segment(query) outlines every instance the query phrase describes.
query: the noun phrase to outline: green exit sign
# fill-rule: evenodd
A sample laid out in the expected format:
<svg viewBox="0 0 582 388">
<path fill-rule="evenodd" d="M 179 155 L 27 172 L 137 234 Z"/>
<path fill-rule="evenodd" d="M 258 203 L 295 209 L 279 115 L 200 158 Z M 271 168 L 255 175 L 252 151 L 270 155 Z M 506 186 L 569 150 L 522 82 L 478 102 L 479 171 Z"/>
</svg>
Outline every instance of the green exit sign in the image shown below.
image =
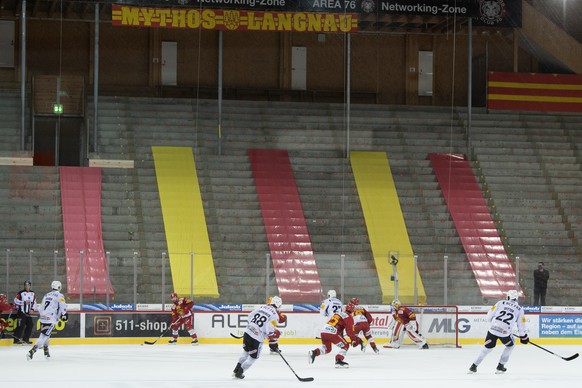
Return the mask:
<svg viewBox="0 0 582 388">
<path fill-rule="evenodd" d="M 56 102 L 53 106 L 53 112 L 55 115 L 59 115 L 63 113 L 63 105 L 61 104 L 56 104 Z"/>
</svg>

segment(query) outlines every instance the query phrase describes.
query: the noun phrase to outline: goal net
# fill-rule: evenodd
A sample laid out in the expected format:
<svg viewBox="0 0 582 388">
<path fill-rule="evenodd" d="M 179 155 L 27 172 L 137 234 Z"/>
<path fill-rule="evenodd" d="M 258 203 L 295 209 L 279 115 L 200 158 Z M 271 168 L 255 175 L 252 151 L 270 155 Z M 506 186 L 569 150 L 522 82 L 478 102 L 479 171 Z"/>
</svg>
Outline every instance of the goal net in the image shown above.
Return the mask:
<svg viewBox="0 0 582 388">
<path fill-rule="evenodd" d="M 457 306 L 406 306 L 414 312 L 420 327 L 420 331 L 427 341 L 429 346 L 450 347 L 460 347 L 459 343 L 458 322 L 459 315 Z M 383 343 L 388 343 L 392 337 L 392 329 L 388 329 L 394 321 L 390 312 L 388 312 L 385 320 L 386 324 L 384 334 L 380 324 L 374 328 L 379 330 L 374 335 L 379 339 L 385 336 L 387 340 Z M 415 345 L 406 334 L 401 345 Z"/>
</svg>

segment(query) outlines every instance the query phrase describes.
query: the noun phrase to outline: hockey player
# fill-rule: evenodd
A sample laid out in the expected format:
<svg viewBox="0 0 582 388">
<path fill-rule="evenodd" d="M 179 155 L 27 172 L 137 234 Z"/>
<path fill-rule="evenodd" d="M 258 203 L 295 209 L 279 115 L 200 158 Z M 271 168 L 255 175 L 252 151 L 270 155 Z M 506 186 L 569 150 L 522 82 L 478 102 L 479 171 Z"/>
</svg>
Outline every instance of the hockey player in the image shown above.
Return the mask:
<svg viewBox="0 0 582 388">
<path fill-rule="evenodd" d="M 14 343 L 18 343 L 31 344 L 30 337 L 33 327 L 33 320 L 31 314 L 35 309 L 36 303 L 36 295 L 34 291 L 32 291 L 31 286 L 32 285 L 30 280 L 26 280 L 24 283 L 24 289 L 18 292 L 14 299 L 14 303 L 17 313 L 18 323 L 14 335 Z"/>
<path fill-rule="evenodd" d="M 419 349 L 428 349 L 429 347 L 425 339 L 420 332 L 420 327 L 418 322 L 417 322 L 415 313 L 407 307 L 401 305 L 400 300 L 396 299 L 391 302 L 392 307 L 393 327 L 392 339 L 390 343 L 383 346 L 386 348 L 391 348 L 398 349 L 401 345 L 405 334 L 417 345 Z"/>
<path fill-rule="evenodd" d="M 0 313 L 4 313 L 8 312 L 12 310 L 12 305 L 7 302 L 7 296 L 4 294 L 0 294 Z"/>
<path fill-rule="evenodd" d="M 0 294 L 0 314 L 3 314 L 12 310 L 12 305 L 8 303 L 7 302 L 7 296 L 4 294 Z M 0 338 L 3 338 L 4 331 L 9 325 L 9 324 L 5 319 L 1 318 L 0 319 Z"/>
<path fill-rule="evenodd" d="M 272 335 L 269 335 L 268 338 L 270 353 L 273 354 L 280 352 L 280 349 L 278 345 L 278 342 L 281 332 L 276 328 L 277 324 L 281 324 L 285 323 L 287 319 L 286 315 L 283 314 L 279 311 L 277 311 L 278 315 L 278 321 L 271 321 L 272 324 L 275 329 Z M 267 302 L 268 305 L 272 304 L 273 297 L 270 297 Z"/>
<path fill-rule="evenodd" d="M 40 335 L 34 346 L 31 348 L 27 354 L 27 359 L 32 360 L 35 352 L 42 347 L 44 351 L 45 358 L 50 358 L 49 347 L 50 337 L 53 329 L 59 320 L 66 321 L 68 320 L 67 306 L 63 294 L 59 291 L 61 291 L 62 286 L 60 281 L 52 281 L 51 286 L 52 290 L 43 297 L 42 302 L 39 306 Z"/>
<path fill-rule="evenodd" d="M 498 340 L 505 346 L 496 369 L 496 374 L 501 374 L 507 371 L 506 365 L 514 348 L 514 343 L 512 335 L 513 328 L 516 324 L 521 344 L 526 344 L 530 341 L 526 331 L 524 310 L 518 303 L 518 299 L 519 293 L 515 290 L 510 290 L 507 294 L 507 299 L 498 301 L 488 312 L 487 319 L 490 323 L 483 348 L 469 369 L 469 374 L 477 373 L 477 368 L 483 360 L 495 347 Z"/>
<path fill-rule="evenodd" d="M 326 323 L 330 317 L 337 313 L 342 311 L 343 305 L 341 301 L 337 297 L 336 290 L 330 289 L 327 294 L 327 299 L 323 300 L 320 307 L 320 313 L 325 319 Z"/>
<path fill-rule="evenodd" d="M 341 348 L 335 358 L 335 362 L 336 368 L 349 368 L 349 364 L 343 360 L 349 348 L 349 344 L 344 337 L 344 329 L 346 334 L 351 340 L 351 344 L 355 347 L 359 345 L 361 341 L 356 335 L 353 330 L 354 323 L 352 315 L 354 312 L 355 306 L 352 304 L 348 304 L 345 309 L 345 312 L 341 311 L 333 314 L 321 331 L 321 340 L 322 344 L 320 347 L 308 352 L 308 362 L 312 364 L 317 356 L 323 355 L 331 352 L 333 344 Z"/>
<path fill-rule="evenodd" d="M 177 293 L 173 292 L 170 296 L 173 303 L 172 310 L 172 322 L 171 326 L 172 332 L 172 338 L 169 342 L 169 344 L 176 344 L 178 339 L 180 325 L 184 324 L 186 329 L 191 337 L 192 341 L 191 340 L 192 345 L 198 345 L 198 339 L 193 327 L 193 318 L 192 309 L 194 302 L 184 297 L 180 298 Z"/>
<path fill-rule="evenodd" d="M 282 299 L 278 296 L 274 296 L 269 299 L 268 304 L 259 307 L 252 311 L 248 316 L 248 323 L 243 336 L 243 351 L 233 372 L 233 377 L 240 379 L 245 377 L 244 373 L 248 370 L 259 357 L 264 343 L 265 339 L 273 335 L 276 329 L 276 323 L 279 323 L 280 315 L 279 310 L 282 305 Z"/>
<path fill-rule="evenodd" d="M 379 353 L 379 349 L 377 347 L 374 339 L 371 332 L 370 325 L 373 321 L 373 319 L 369 312 L 362 306 L 359 305 L 359 299 L 356 297 L 352 298 L 349 302 L 355 306 L 353 314 L 354 326 L 354 332 L 359 338 L 359 334 L 362 333 L 371 347 L 375 353 Z M 362 347 L 362 351 L 365 351 L 365 347 L 363 341 L 361 343 Z"/>
</svg>

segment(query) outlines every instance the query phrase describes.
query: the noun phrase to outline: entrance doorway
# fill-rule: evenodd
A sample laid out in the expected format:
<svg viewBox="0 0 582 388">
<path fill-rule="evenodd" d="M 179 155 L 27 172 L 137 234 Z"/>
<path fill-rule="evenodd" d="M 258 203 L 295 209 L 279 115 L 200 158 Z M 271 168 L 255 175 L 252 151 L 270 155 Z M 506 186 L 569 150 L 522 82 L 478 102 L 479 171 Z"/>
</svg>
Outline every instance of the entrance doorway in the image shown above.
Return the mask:
<svg viewBox="0 0 582 388">
<path fill-rule="evenodd" d="M 162 72 L 161 76 L 162 80 L 162 85 L 167 86 L 173 86 L 177 85 L 177 42 L 169 41 L 163 41 L 162 44 Z"/>
<path fill-rule="evenodd" d="M 82 118 L 56 117 L 36 117 L 34 127 L 34 165 L 39 166 L 81 166 L 84 159 L 83 138 L 83 122 Z"/>
<path fill-rule="evenodd" d="M 293 46 L 292 49 L 292 63 L 291 86 L 292 90 L 307 90 L 307 85 L 306 81 L 307 79 L 307 48 L 300 46 Z"/>
</svg>

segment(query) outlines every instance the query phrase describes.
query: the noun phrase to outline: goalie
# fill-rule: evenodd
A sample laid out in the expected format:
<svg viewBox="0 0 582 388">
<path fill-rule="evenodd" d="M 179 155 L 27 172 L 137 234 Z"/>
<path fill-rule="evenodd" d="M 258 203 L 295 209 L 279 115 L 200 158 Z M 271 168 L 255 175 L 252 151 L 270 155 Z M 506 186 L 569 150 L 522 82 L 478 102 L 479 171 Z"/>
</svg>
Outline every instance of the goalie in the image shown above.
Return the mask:
<svg viewBox="0 0 582 388">
<path fill-rule="evenodd" d="M 398 349 L 401 345 L 405 334 L 416 344 L 419 349 L 428 349 L 429 347 L 425 339 L 420 332 L 420 327 L 418 322 L 417 322 L 415 313 L 407 307 L 401 305 L 400 300 L 396 299 L 391 302 L 393 320 L 391 326 L 393 328 L 391 343 L 384 345 L 384 348 L 391 348 Z"/>
</svg>

